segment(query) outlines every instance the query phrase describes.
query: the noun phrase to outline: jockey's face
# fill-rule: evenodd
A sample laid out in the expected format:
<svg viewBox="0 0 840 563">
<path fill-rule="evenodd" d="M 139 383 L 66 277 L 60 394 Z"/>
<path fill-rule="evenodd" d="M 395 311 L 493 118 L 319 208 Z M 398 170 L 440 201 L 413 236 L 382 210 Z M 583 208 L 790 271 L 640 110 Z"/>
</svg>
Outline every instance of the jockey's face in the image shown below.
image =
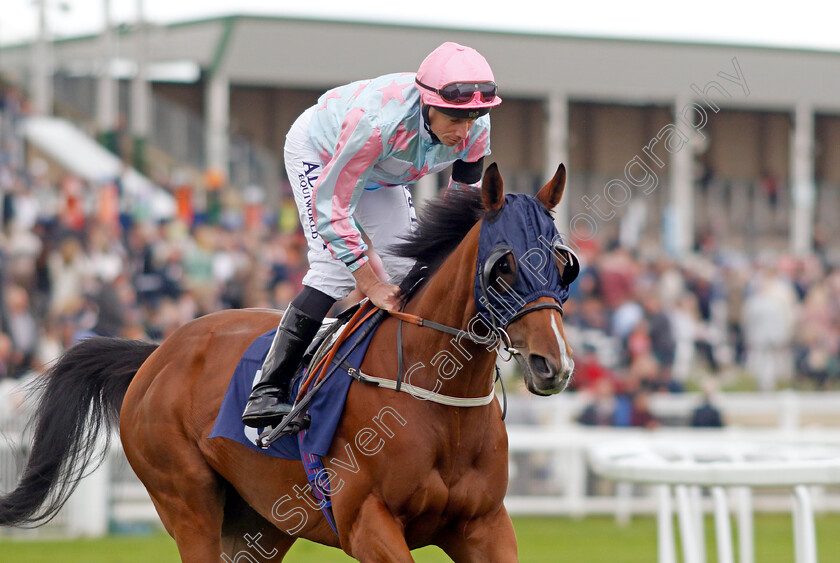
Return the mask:
<svg viewBox="0 0 840 563">
<path fill-rule="evenodd" d="M 449 116 L 438 111 L 433 107 L 429 107 L 429 126 L 431 130 L 444 145 L 449 146 L 455 146 L 461 143 L 466 139 L 469 132 L 475 122 L 475 119 L 462 118 Z"/>
</svg>

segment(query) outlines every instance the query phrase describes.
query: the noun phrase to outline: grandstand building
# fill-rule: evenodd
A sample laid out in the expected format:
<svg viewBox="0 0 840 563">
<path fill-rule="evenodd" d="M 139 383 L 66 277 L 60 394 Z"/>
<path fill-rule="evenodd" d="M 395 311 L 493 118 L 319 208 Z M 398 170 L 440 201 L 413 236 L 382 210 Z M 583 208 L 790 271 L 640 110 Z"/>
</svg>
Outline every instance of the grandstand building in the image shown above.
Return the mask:
<svg viewBox="0 0 840 563">
<path fill-rule="evenodd" d="M 37 84 L 38 72 L 52 77 L 45 92 L 34 97 L 44 110 L 94 125 L 100 132 L 131 131 L 150 161 L 224 171 L 235 186 L 261 185 L 271 197 L 285 190 L 281 153 L 285 134 L 296 116 L 329 87 L 390 72 L 415 70 L 426 53 L 446 39 L 476 47 L 491 62 L 505 103 L 493 113 L 492 153 L 512 191 L 534 191 L 563 160 L 569 168 L 567 195 L 558 217 L 561 232 L 640 249 L 684 255 L 712 236 L 721 245 L 744 253 L 767 248 L 801 254 L 832 247 L 826 233 L 838 231 L 840 190 L 840 53 L 804 50 L 530 34 L 252 16 L 232 16 L 161 26 L 136 26 L 98 35 L 59 40 L 39 50 L 38 44 L 9 46 L 0 51 L 0 71 L 17 84 Z M 417 190 L 426 195 L 436 190 L 433 178 Z"/>
</svg>

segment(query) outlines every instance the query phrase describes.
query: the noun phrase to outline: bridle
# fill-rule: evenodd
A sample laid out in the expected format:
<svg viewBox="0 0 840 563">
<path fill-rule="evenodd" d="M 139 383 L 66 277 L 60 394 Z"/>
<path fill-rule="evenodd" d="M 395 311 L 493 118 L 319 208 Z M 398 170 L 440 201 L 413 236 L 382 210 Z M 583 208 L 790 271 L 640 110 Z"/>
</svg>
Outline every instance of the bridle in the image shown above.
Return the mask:
<svg viewBox="0 0 840 563">
<path fill-rule="evenodd" d="M 537 303 L 530 306 L 526 304 L 506 320 L 500 316 L 493 306 L 487 307 L 490 313 L 491 326 L 500 341 L 497 351 L 501 357 L 503 352 L 508 353 L 508 357 L 502 360 L 507 361 L 516 356 L 521 356 L 521 352 L 513 345 L 507 330 L 508 326 L 514 322 L 535 311 L 546 309 L 557 310 L 562 317 L 564 313 L 561 302 L 556 301 L 548 303 Z M 491 303 L 488 288 L 491 282 L 490 277 L 495 264 L 507 255 L 513 253 L 513 248 L 508 245 L 499 245 L 492 250 L 478 272 L 481 294 L 480 299 L 484 299 L 487 304 Z M 507 291 L 514 291 L 504 281 L 500 280 L 506 287 Z"/>
<path fill-rule="evenodd" d="M 348 364 L 346 359 L 352 349 L 360 343 L 365 335 L 380 323 L 375 318 L 356 337 L 355 342 L 342 358 L 331 358 L 325 354 L 330 345 L 327 338 L 322 345 L 326 359 L 325 370 L 317 379 L 309 393 L 304 397 L 299 396 L 292 410 L 281 425 L 261 435 L 258 440 L 258 446 L 265 448 L 280 436 L 296 417 L 302 416 L 314 393 L 339 366 L 345 368 L 350 376 L 361 382 L 407 392 L 418 398 L 452 406 L 467 407 L 487 405 L 496 397 L 492 387 L 489 394 L 483 397 L 464 398 L 448 396 L 407 384 L 403 389 L 404 367 L 402 333 L 402 326 L 404 322 L 454 336 L 459 340 L 465 338 L 480 346 L 487 346 L 496 340 L 496 353 L 506 361 L 514 358 L 522 365 L 522 353 L 513 345 L 507 330 L 509 325 L 536 311 L 548 309 L 558 311 L 562 318 L 563 310 L 561 302 L 556 298 L 551 302 L 535 303 L 531 305 L 524 303 L 506 319 L 499 315 L 492 306 L 488 306 L 491 332 L 485 336 L 478 335 L 469 330 L 456 328 L 403 311 L 367 310 L 365 318 L 376 317 L 381 318 L 386 313 L 398 320 L 397 343 L 398 372 L 396 381 L 372 376 Z M 513 253 L 513 248 L 505 244 L 500 244 L 493 249 L 477 271 L 480 294 L 477 298 L 491 305 L 490 277 L 495 264 L 506 255 Z M 506 417 L 507 405 L 506 391 L 496 363 L 494 381 L 500 381 L 503 396 L 502 419 Z M 420 279 L 405 295 L 412 295 L 424 280 Z M 366 308 L 361 306 L 350 321 L 351 325 Z M 321 354 L 320 348 L 310 365 L 309 372 Z M 486 325 L 485 315 L 479 313 L 477 317 Z M 513 292 L 513 288 L 508 286 L 507 290 Z"/>
<path fill-rule="evenodd" d="M 501 276 L 494 280 L 490 279 L 496 264 L 509 253 L 515 259 L 514 249 L 507 241 L 506 236 L 497 236 L 489 253 L 482 261 L 481 234 L 474 283 L 474 297 L 479 314 L 472 320 L 480 320 L 485 327 L 490 324 L 490 332 L 483 337 L 471 331 L 472 319 L 465 330 L 440 323 L 403 311 L 372 310 L 366 305 L 359 306 L 348 323 L 352 328 L 348 331 L 342 331 L 334 342 L 326 338 L 310 363 L 307 379 L 312 385 L 305 397 L 300 395 L 305 387 L 302 383 L 294 407 L 281 425 L 259 437 L 258 445 L 265 447 L 278 437 L 298 418 L 302 417 L 314 394 L 335 371 L 339 367 L 346 369 L 348 375 L 360 382 L 410 393 L 416 398 L 458 407 L 470 407 L 490 404 L 496 398 L 492 384 L 489 394 L 483 397 L 451 397 L 414 386 L 407 382 L 403 385 L 404 369 L 402 326 L 404 322 L 454 336 L 459 340 L 465 338 L 477 345 L 486 347 L 495 342 L 495 352 L 506 361 L 515 358 L 521 366 L 525 363 L 521 352 L 513 344 L 507 330 L 509 325 L 536 311 L 553 310 L 563 316 L 562 302 L 568 297 L 568 287 L 579 271 L 579 264 L 573 251 L 565 245 L 550 224 L 555 237 L 550 244 L 551 255 L 560 250 L 568 253 L 570 260 L 563 263 L 572 266 L 571 272 L 553 272 L 546 278 L 537 273 L 543 282 L 551 280 L 547 289 L 535 290 L 533 286 L 533 272 L 520 277 L 518 268 L 514 272 L 513 285 L 521 288 L 515 291 Z M 398 320 L 397 339 L 398 372 L 396 380 L 379 378 L 362 372 L 347 362 L 349 354 L 379 322 L 386 313 Z M 551 231 L 541 230 L 527 236 L 526 253 L 521 259 L 525 265 L 534 266 L 524 259 L 534 250 L 536 237 L 544 244 L 543 235 L 551 236 Z M 359 326 L 362 327 L 351 346 L 340 359 L 335 357 L 338 341 L 347 338 Z M 502 384 L 503 402 L 502 419 L 506 416 L 507 402 L 503 381 L 496 363 L 494 378 Z M 411 296 L 425 280 L 421 278 L 404 295 Z M 491 280 L 504 290 L 504 295 L 491 285 Z M 551 297 L 551 302 L 535 302 L 542 297 Z M 509 306 L 505 299 L 513 300 L 519 307 Z M 508 200 L 513 201 L 522 195 L 507 195 Z M 511 314 L 499 314 L 499 305 Z M 547 264 L 542 260 L 540 268 Z M 365 325 L 366 318 L 372 321 Z"/>
<path fill-rule="evenodd" d="M 399 362 L 398 385 L 403 373 L 401 335 L 402 322 L 407 322 L 420 327 L 425 327 L 461 338 L 466 338 L 478 345 L 485 346 L 493 340 L 497 340 L 497 352 L 505 362 L 516 356 L 521 356 L 521 352 L 513 345 L 506 328 L 514 322 L 535 311 L 546 309 L 557 310 L 562 317 L 564 313 L 561 303 L 556 301 L 549 303 L 539 303 L 523 306 L 506 321 L 498 317 L 491 307 L 491 327 L 493 336 L 479 337 L 469 330 L 464 330 L 452 327 L 402 311 L 388 311 L 389 314 L 399 320 L 398 333 L 398 354 Z M 492 269 L 496 262 L 506 255 L 513 252 L 512 247 L 505 245 L 500 245 L 494 249 L 481 267 L 479 273 L 480 278 L 481 296 L 489 303 L 491 299 L 487 289 Z M 410 290 L 407 294 L 411 295 L 417 287 Z M 505 359 L 503 352 L 509 354 Z"/>
</svg>

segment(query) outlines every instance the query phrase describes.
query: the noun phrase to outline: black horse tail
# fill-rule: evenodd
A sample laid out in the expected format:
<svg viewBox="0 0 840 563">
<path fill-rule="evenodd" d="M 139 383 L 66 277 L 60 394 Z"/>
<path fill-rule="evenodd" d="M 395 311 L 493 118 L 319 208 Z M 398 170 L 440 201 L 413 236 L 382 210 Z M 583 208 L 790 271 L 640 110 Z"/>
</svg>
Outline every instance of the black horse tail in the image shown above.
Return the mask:
<svg viewBox="0 0 840 563">
<path fill-rule="evenodd" d="M 99 465 L 110 441 L 110 429 L 118 425 L 120 409 L 129 384 L 140 367 L 158 346 L 140 341 L 111 338 L 95 337 L 84 340 L 67 351 L 37 382 L 40 397 L 31 424 L 35 428 L 29 457 L 17 488 L 6 495 L 0 496 L 0 525 L 40 525 L 52 519 L 65 503 L 82 478 Z M 104 433 L 106 447 L 101 452 L 97 447 L 99 433 Z"/>
</svg>

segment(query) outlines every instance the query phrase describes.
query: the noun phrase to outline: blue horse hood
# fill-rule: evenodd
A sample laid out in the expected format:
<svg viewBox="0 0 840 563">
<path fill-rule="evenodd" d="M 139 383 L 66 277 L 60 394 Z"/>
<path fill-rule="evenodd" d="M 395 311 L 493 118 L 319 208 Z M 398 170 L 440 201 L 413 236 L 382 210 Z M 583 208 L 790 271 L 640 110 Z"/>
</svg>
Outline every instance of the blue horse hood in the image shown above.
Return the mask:
<svg viewBox="0 0 840 563">
<path fill-rule="evenodd" d="M 553 252 L 562 241 L 550 213 L 535 197 L 522 194 L 507 194 L 502 209 L 484 219 L 480 231 L 474 288 L 476 306 L 483 319 L 492 326 L 505 326 L 512 316 L 527 304 L 541 297 L 551 297 L 561 304 L 567 300 L 569 295 L 569 286 L 561 276 L 557 260 Z M 495 261 L 508 253 L 512 253 L 516 261 L 517 269 L 513 285 L 500 292 L 494 287 L 484 287 L 486 278 Z"/>
</svg>

